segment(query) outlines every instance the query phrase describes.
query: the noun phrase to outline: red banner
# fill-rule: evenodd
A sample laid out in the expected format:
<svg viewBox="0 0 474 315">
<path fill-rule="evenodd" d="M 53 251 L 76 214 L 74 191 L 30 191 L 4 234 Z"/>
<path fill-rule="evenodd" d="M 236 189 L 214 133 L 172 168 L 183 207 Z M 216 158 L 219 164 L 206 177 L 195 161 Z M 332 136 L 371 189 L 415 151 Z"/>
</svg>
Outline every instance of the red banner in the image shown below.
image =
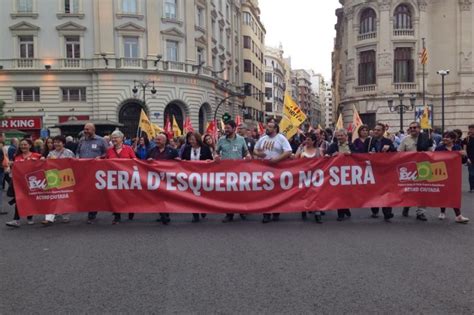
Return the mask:
<svg viewBox="0 0 474 315">
<path fill-rule="evenodd" d="M 19 211 L 22 216 L 35 214 L 104 211 L 146 213 L 166 212 L 175 213 L 205 212 L 212 213 L 227 213 L 296 212 L 306 210 L 334 210 L 340 208 L 397 207 L 405 206 L 452 207 L 461 208 L 461 159 L 458 153 L 436 152 L 432 153 L 409 153 L 361 154 L 318 159 L 300 159 L 275 164 L 265 161 L 244 161 L 198 162 L 118 160 L 87 160 L 65 159 L 19 162 L 14 164 L 13 179 Z"/>
<path fill-rule="evenodd" d="M 20 130 L 34 130 L 41 129 L 42 127 L 42 117 L 35 117 L 29 116 L 27 117 L 13 117 L 7 118 L 0 120 L 0 129 L 3 130 L 15 129 Z"/>
</svg>

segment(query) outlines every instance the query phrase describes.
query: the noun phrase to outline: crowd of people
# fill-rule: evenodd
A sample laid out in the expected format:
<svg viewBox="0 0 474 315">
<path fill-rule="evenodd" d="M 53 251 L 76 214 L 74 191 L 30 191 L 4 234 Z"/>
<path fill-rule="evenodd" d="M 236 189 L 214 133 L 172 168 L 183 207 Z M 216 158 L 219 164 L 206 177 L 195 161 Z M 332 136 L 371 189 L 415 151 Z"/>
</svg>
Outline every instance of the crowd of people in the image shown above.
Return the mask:
<svg viewBox="0 0 474 315">
<path fill-rule="evenodd" d="M 212 135 L 189 132 L 183 137 L 169 139 L 165 133 L 161 133 L 151 140 L 145 135 L 135 139 L 127 139 L 121 131 L 117 130 L 110 135 L 102 137 L 97 135 L 95 127 L 92 123 L 85 124 L 81 139 L 74 141 L 73 137 L 56 136 L 52 138 L 32 140 L 30 136 L 20 140 L 13 138 L 8 148 L 5 147 L 4 135 L 0 135 L 0 158 L 2 165 L 0 172 L 0 182 L 3 182 L 3 188 L 8 185 L 7 195 L 13 198 L 10 204 L 15 204 L 13 184 L 9 175 L 15 164 L 27 160 L 74 158 L 162 160 L 185 160 L 189 161 L 261 159 L 276 163 L 289 159 L 309 159 L 361 153 L 382 154 L 389 152 L 459 151 L 469 170 L 469 191 L 474 193 L 474 124 L 468 126 L 468 135 L 463 139 L 461 130 L 448 131 L 441 134 L 435 131 L 422 132 L 419 122 L 412 122 L 409 126 L 406 136 L 403 131 L 396 134 L 388 134 L 387 125 L 378 122 L 372 130 L 366 125 L 360 126 L 353 135 L 342 129 L 310 129 L 306 134 L 298 133 L 289 141 L 280 132 L 278 123 L 272 120 L 267 123 L 264 135 L 259 135 L 258 129 L 250 129 L 244 124 L 238 126 L 230 119 L 216 142 Z M 262 224 L 280 220 L 280 213 L 263 213 Z M 337 220 L 341 221 L 351 217 L 351 209 L 337 209 Z M 57 220 L 57 215 L 48 213 L 41 222 L 45 226 L 53 225 Z M 383 219 L 388 222 L 395 216 L 391 207 L 382 207 Z M 20 227 L 20 219 L 16 205 L 13 220 L 5 224 L 10 227 Z M 470 220 L 463 216 L 457 207 L 454 211 L 456 223 L 466 223 Z M 424 207 L 416 207 L 416 220 L 427 221 Z M 171 222 L 170 213 L 160 213 L 158 221 L 167 226 Z M 316 223 L 322 223 L 324 212 L 314 208 L 312 214 Z M 196 223 L 205 218 L 206 214 L 192 213 L 192 222 Z M 96 220 L 97 212 L 88 212 L 87 224 L 93 224 Z M 119 224 L 122 219 L 121 213 L 113 213 L 112 224 Z M 234 213 L 227 213 L 221 222 L 228 223 L 234 221 Z M 379 218 L 380 208 L 371 208 L 371 218 Z M 446 217 L 446 209 L 441 208 L 438 218 L 443 221 Z M 60 216 L 64 223 L 70 222 L 70 216 L 65 213 Z M 403 208 L 402 216 L 409 217 L 409 208 Z M 302 220 L 308 220 L 308 212 L 301 212 Z M 27 224 L 34 224 L 33 217 L 27 217 Z M 246 220 L 246 214 L 240 213 L 240 220 Z M 129 212 L 128 219 L 133 220 L 135 215 Z M 8 214 L 1 206 L 0 214 Z M 0 205 L 3 205 L 2 199 L 4 195 L 0 193 Z"/>
</svg>

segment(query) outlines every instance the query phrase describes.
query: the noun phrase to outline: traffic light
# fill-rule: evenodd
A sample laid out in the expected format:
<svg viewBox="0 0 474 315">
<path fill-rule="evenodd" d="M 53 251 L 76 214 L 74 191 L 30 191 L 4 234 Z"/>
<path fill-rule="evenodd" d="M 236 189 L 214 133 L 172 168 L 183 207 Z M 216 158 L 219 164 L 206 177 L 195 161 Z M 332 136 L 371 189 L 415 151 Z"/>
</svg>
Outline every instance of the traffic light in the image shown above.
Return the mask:
<svg viewBox="0 0 474 315">
<path fill-rule="evenodd" d="M 232 117 L 231 116 L 229 113 L 224 113 L 222 117 L 222 119 L 224 122 L 225 123 L 230 120 L 231 120 Z"/>
</svg>

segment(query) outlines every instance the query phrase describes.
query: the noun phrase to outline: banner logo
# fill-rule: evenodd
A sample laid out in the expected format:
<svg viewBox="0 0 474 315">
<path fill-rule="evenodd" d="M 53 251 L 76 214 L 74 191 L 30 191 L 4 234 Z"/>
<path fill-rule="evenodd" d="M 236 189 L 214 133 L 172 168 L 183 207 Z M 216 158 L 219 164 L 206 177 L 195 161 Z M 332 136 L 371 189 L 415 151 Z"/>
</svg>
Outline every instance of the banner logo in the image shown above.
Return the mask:
<svg viewBox="0 0 474 315">
<path fill-rule="evenodd" d="M 399 178 L 400 182 L 417 181 L 438 182 L 447 180 L 448 176 L 447 167 L 445 162 L 439 162 L 431 163 L 426 161 L 417 163 L 416 162 L 412 162 L 404 164 L 398 167 Z"/>
<path fill-rule="evenodd" d="M 62 189 L 74 186 L 76 185 L 74 174 L 72 168 L 69 168 L 61 170 L 53 169 L 45 171 L 37 171 L 26 175 L 26 179 L 30 192 L 45 191 L 56 189 Z"/>
</svg>

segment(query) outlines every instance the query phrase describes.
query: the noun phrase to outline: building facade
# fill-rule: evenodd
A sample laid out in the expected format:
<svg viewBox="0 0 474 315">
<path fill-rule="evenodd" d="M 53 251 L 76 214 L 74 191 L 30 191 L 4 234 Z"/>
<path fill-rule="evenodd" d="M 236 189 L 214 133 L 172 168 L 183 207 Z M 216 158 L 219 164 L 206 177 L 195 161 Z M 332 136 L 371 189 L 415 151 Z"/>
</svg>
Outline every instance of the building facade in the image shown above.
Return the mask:
<svg viewBox="0 0 474 315">
<path fill-rule="evenodd" d="M 242 15 L 240 1 L 236 0 L 50 0 L 11 0 L 11 5 L 5 5 L 0 12 L 0 41 L 9 45 L 0 45 L 0 99 L 5 101 L 5 111 L 8 116 L 15 117 L 37 116 L 41 118 L 40 128 L 50 128 L 62 122 L 73 119 L 118 121 L 124 125 L 121 129 L 130 137 L 136 132 L 141 109 L 147 112 L 152 122 L 162 126 L 166 118 L 174 116 L 181 127 L 186 116 L 190 117 L 194 127 L 202 132 L 219 105 L 218 115 L 227 112 L 235 115 L 241 111 L 243 98 L 232 97 L 239 94 L 238 87 L 243 85 L 241 31 Z"/>
<path fill-rule="evenodd" d="M 325 117 L 324 119 L 325 95 L 325 80 L 321 73 L 317 73 L 313 70 L 309 70 L 311 78 L 311 88 L 314 95 L 313 98 L 314 105 L 313 106 L 315 112 L 312 126 L 324 125 Z"/>
<path fill-rule="evenodd" d="M 338 21 L 336 25 L 337 33 L 333 55 L 333 67 L 334 109 L 336 114 L 342 111 L 346 127 L 351 121 L 353 104 L 360 111 L 363 122 L 373 125 L 377 121 L 387 122 L 391 127 L 391 131 L 400 130 L 400 116 L 398 112 L 391 112 L 388 105 L 388 100 L 393 100 L 395 105 L 400 103 L 399 94 L 403 94 L 401 100 L 406 105 L 410 105 L 409 96 L 416 97 L 415 109 L 405 113 L 403 121 L 404 128 L 415 119 L 415 110 L 423 107 L 423 69 L 419 56 L 423 48 L 423 37 L 428 53 L 428 61 L 425 67 L 426 92 L 424 102 L 433 109 L 432 119 L 434 126 L 441 127 L 442 109 L 442 89 L 441 78 L 436 72 L 440 70 L 450 70 L 450 74 L 446 76 L 445 117 L 446 129 L 459 128 L 465 130 L 467 125 L 474 121 L 474 66 L 472 59 L 474 36 L 472 0 L 454 0 L 450 1 L 428 0 L 380 0 L 374 1 L 362 0 L 339 0 L 343 7 L 336 11 Z"/>
<path fill-rule="evenodd" d="M 278 48 L 266 47 L 265 52 L 265 111 L 267 119 L 270 118 L 281 118 L 283 113 L 283 105 L 286 88 L 286 80 L 287 76 L 286 71 L 287 66 L 283 57 L 284 52 L 281 46 Z"/>
<path fill-rule="evenodd" d="M 315 96 L 312 89 L 311 82 L 311 76 L 309 72 L 303 69 L 297 69 L 293 71 L 293 73 L 295 79 L 298 97 L 297 97 L 296 101 L 300 108 L 307 116 L 307 120 L 304 125 L 307 127 L 315 125 L 317 126 L 318 122 L 318 110 L 316 106 Z"/>
<path fill-rule="evenodd" d="M 247 95 L 245 102 L 245 113 L 244 117 L 246 121 L 258 121 L 263 122 L 265 109 L 264 104 L 264 92 L 265 88 L 264 73 L 264 65 L 265 37 L 266 31 L 260 19 L 260 12 L 258 0 L 241 0 L 242 20 L 242 29 L 241 29 L 243 44 L 243 81 L 245 94 Z"/>
<path fill-rule="evenodd" d="M 325 88 L 324 109 L 324 123 L 325 127 L 331 127 L 334 125 L 333 110 L 333 103 L 332 84 L 329 82 L 325 82 Z"/>
</svg>

